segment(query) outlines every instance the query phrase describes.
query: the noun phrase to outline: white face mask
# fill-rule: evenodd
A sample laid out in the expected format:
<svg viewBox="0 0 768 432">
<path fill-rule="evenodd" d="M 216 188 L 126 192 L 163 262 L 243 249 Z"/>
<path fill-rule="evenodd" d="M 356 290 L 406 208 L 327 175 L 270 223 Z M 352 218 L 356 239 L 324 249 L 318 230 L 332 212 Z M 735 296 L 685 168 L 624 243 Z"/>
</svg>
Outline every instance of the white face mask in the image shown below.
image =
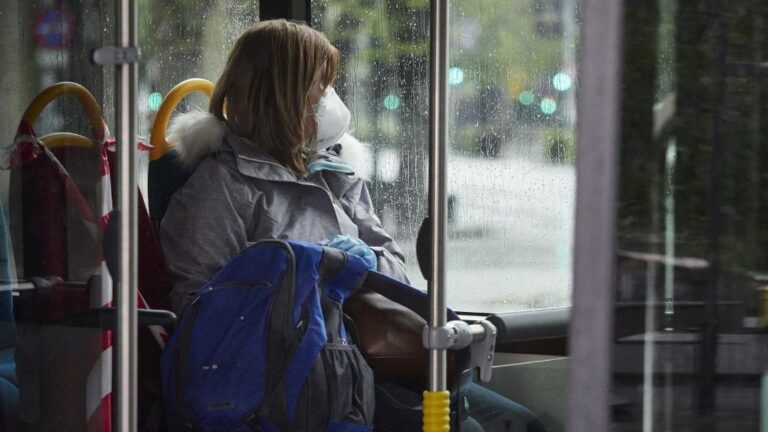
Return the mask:
<svg viewBox="0 0 768 432">
<path fill-rule="evenodd" d="M 316 142 L 315 146 L 316 150 L 322 150 L 338 143 L 340 139 L 348 130 L 351 118 L 351 114 L 349 110 L 341 100 L 335 91 L 333 87 L 328 87 L 319 102 L 315 110 L 317 126 Z"/>
</svg>

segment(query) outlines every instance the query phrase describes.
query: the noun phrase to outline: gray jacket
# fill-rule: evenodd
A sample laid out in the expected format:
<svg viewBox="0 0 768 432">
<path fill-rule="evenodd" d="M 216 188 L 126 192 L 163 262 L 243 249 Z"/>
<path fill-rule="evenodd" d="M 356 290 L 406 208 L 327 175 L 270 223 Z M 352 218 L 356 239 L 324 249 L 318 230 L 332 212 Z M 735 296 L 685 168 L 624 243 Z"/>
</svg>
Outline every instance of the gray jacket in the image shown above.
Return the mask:
<svg viewBox="0 0 768 432">
<path fill-rule="evenodd" d="M 198 289 L 226 263 L 251 243 L 268 238 L 290 239 L 317 242 L 329 239 L 336 234 L 344 234 L 360 238 L 377 254 L 379 271 L 398 279 L 407 282 L 403 256 L 398 246 L 384 230 L 374 211 L 365 181 L 353 174 L 330 170 L 321 170 L 300 178 L 273 158 L 252 148 L 247 140 L 231 133 L 215 118 L 205 113 L 195 112 L 176 120 L 172 125 L 169 139 L 184 163 L 196 167 L 188 181 L 173 196 L 161 225 L 161 243 L 170 273 L 172 285 L 171 300 L 174 311 L 180 313 L 184 305 L 193 298 Z M 354 155 L 367 154 L 366 149 L 351 149 L 360 143 L 347 137 L 341 145 L 312 154 L 310 162 L 320 159 L 339 164 L 350 162 L 341 158 L 347 153 Z"/>
</svg>

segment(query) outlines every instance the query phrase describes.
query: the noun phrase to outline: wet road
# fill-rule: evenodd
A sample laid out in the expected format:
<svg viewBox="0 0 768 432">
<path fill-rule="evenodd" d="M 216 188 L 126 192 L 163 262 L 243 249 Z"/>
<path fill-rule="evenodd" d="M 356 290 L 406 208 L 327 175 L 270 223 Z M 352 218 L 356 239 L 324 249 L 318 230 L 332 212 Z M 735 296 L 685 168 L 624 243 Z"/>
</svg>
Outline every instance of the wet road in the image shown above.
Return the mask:
<svg viewBox="0 0 768 432">
<path fill-rule="evenodd" d="M 450 225 L 447 261 L 448 303 L 454 310 L 496 312 L 536 308 L 563 306 L 570 304 L 573 224 L 574 219 L 575 171 L 572 166 L 532 160 L 530 156 L 517 154 L 494 159 L 478 157 L 452 157 L 449 162 L 449 192 L 456 198 L 456 220 Z M 415 286 L 426 289 L 426 284 L 416 265 L 414 240 L 399 240 L 409 263 L 409 274 Z"/>
</svg>

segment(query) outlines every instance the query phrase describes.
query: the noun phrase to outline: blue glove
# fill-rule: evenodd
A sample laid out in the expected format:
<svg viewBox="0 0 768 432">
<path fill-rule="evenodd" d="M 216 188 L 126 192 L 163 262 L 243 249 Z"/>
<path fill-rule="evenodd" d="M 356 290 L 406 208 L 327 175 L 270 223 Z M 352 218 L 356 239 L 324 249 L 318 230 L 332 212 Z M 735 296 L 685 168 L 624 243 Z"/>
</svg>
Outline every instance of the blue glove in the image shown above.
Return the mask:
<svg viewBox="0 0 768 432">
<path fill-rule="evenodd" d="M 357 238 L 344 235 L 336 235 L 328 241 L 325 245 L 339 249 L 349 254 L 359 256 L 365 261 L 368 266 L 369 270 L 376 271 L 377 269 L 377 258 L 373 250 L 361 240 Z"/>
</svg>

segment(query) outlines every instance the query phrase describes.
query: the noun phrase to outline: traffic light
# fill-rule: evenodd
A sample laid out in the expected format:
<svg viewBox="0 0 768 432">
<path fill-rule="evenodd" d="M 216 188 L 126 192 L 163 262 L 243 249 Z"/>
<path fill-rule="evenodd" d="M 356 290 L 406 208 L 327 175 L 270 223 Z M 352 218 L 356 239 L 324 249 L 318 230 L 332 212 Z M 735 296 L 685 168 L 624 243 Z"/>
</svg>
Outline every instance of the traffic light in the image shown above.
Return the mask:
<svg viewBox="0 0 768 432">
<path fill-rule="evenodd" d="M 518 95 L 518 99 L 521 104 L 525 106 L 528 106 L 532 104 L 535 98 L 533 93 L 529 90 L 524 90 Z"/>
<path fill-rule="evenodd" d="M 553 76 L 552 83 L 553 87 L 558 91 L 563 92 L 568 90 L 573 86 L 573 81 L 569 74 L 563 72 L 559 72 Z"/>
<path fill-rule="evenodd" d="M 391 110 L 395 110 L 400 107 L 401 101 L 401 100 L 399 96 L 395 94 L 389 93 L 384 99 L 383 104 L 386 109 Z"/>
<path fill-rule="evenodd" d="M 148 105 L 149 109 L 153 111 L 157 111 L 160 107 L 161 104 L 163 100 L 163 97 L 161 93 L 157 92 L 151 92 L 148 97 Z"/>
<path fill-rule="evenodd" d="M 460 67 L 454 66 L 449 69 L 448 81 L 450 85 L 457 85 L 461 84 L 464 80 L 464 71 Z"/>
<path fill-rule="evenodd" d="M 546 97 L 548 98 L 543 98 L 540 104 L 540 108 L 543 114 L 550 115 L 554 114 L 557 109 L 557 104 L 553 99 Z"/>
</svg>

